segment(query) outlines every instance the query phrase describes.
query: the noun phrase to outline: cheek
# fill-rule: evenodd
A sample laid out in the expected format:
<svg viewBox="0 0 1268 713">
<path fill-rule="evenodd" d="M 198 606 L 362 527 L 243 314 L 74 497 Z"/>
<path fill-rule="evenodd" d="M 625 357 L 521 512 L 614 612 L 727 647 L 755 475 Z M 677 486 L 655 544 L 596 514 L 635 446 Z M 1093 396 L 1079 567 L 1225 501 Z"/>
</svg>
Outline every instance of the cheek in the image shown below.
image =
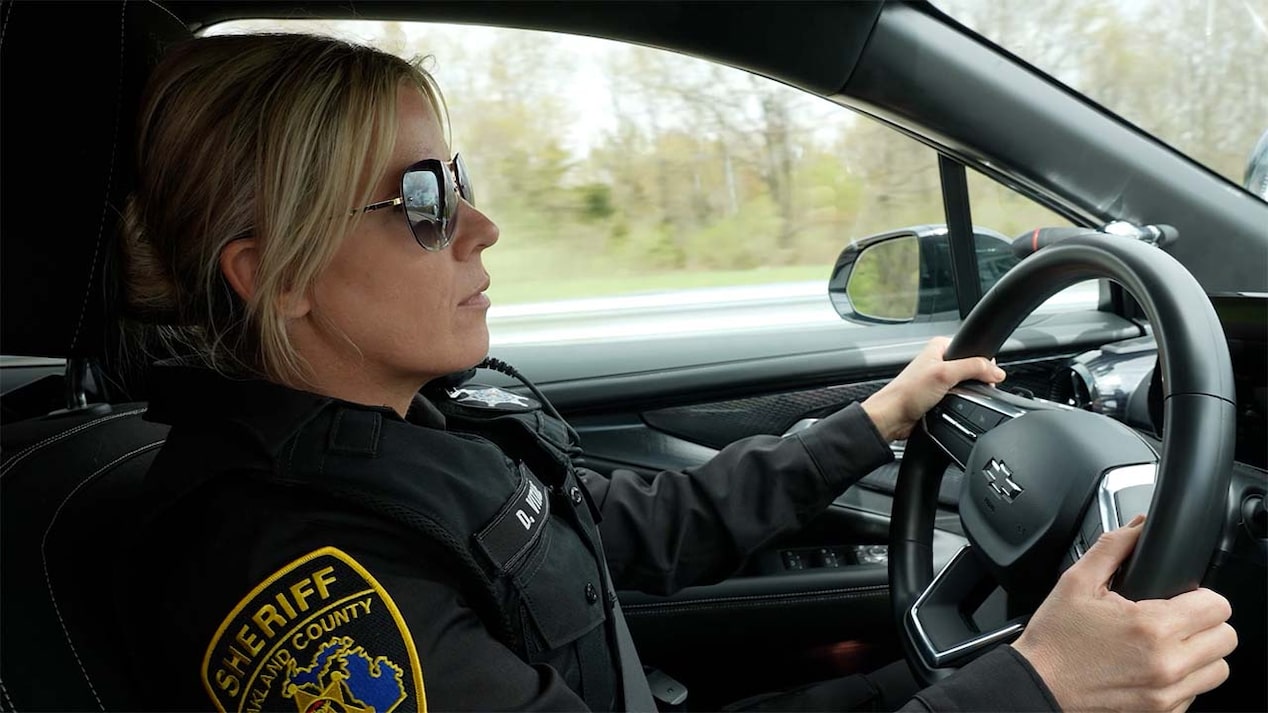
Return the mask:
<svg viewBox="0 0 1268 713">
<path fill-rule="evenodd" d="M 455 327 L 451 292 L 452 277 L 442 262 L 413 254 L 405 255 L 360 256 L 332 266 L 318 293 L 320 309 L 367 354 L 415 353 L 425 345 L 449 342 Z"/>
</svg>

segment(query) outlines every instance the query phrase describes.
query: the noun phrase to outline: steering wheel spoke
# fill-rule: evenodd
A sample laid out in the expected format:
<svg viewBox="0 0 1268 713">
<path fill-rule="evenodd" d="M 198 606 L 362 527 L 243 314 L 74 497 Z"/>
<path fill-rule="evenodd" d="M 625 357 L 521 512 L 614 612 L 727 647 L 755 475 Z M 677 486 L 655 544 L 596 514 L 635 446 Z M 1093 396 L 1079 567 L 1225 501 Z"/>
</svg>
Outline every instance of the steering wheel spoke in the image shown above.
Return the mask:
<svg viewBox="0 0 1268 713">
<path fill-rule="evenodd" d="M 978 382 L 966 382 L 951 389 L 946 398 L 923 416 L 922 425 L 936 445 L 963 470 L 979 438 L 1002 424 L 1025 415 L 1032 411 L 1058 407 L 1036 400 L 1014 395 Z"/>
<path fill-rule="evenodd" d="M 1148 514 L 1154 493 L 1158 465 L 1157 461 L 1150 463 L 1135 464 L 1110 469 L 1101 476 L 1095 497 L 1085 511 L 1078 531 L 1074 537 L 1067 557 L 1062 566 L 1063 571 L 1083 556 L 1104 532 L 1111 531 L 1127 524 L 1137 515 Z"/>
<path fill-rule="evenodd" d="M 1011 612 L 1033 611 L 1057 580 L 1062 566 L 1072 566 L 1104 531 L 1120 527 L 1141 511 L 1150 513 L 1134 551 L 1122 567 L 1113 589 L 1128 599 L 1171 597 L 1199 586 L 1224 523 L 1236 422 L 1236 401 L 1225 335 L 1202 287 L 1171 255 L 1146 245 L 1092 234 L 1073 238 L 1034 254 L 1003 276 L 967 316 L 946 351 L 946 359 L 996 356 L 1026 317 L 1055 292 L 1085 279 L 1111 279 L 1125 288 L 1143 309 L 1159 348 L 1164 418 L 1162 457 L 1133 430 L 1107 417 L 1036 399 L 1026 399 L 980 384 L 961 384 L 930 412 L 909 439 L 901 464 L 890 523 L 890 584 L 895 616 L 913 672 L 930 684 L 993 644 L 1006 639 L 1017 620 L 983 633 L 965 612 L 988 577 L 1006 591 Z M 965 471 L 958 507 L 962 528 L 972 547 L 934 579 L 932 568 L 932 532 L 938 513 L 937 487 L 951 459 Z"/>
<path fill-rule="evenodd" d="M 904 619 L 905 635 L 930 677 L 938 677 L 938 670 L 962 665 L 1000 644 L 1009 642 L 1022 632 L 1029 615 L 1014 617 L 999 623 L 999 612 L 985 611 L 1000 608 L 998 584 L 971 545 L 966 545 L 948 563 L 916 600 Z"/>
</svg>

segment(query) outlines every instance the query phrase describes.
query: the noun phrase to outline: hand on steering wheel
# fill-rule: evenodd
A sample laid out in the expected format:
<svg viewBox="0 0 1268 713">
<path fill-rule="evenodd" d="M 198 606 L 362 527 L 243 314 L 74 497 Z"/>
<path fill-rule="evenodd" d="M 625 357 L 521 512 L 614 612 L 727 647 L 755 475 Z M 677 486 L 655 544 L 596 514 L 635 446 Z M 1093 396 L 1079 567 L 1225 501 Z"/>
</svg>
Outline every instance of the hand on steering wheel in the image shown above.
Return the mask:
<svg viewBox="0 0 1268 713">
<path fill-rule="evenodd" d="M 1228 602 L 1199 587 L 1224 522 L 1236 420 L 1232 372 L 1222 328 L 1204 292 L 1184 267 L 1160 248 L 1097 234 L 1073 238 L 1034 254 L 1003 277 L 970 314 L 946 350 L 947 360 L 992 359 L 1020 323 L 1048 297 L 1080 280 L 1114 279 L 1136 298 L 1147 315 L 1158 345 L 1164 395 L 1165 426 L 1160 450 L 1122 424 L 1107 417 L 970 383 L 955 386 L 912 429 L 900 469 L 891 523 L 890 582 L 897 623 L 912 671 L 928 684 L 941 679 L 989 649 L 1027 632 L 1017 643 L 1065 707 L 1106 706 L 1166 710 L 1219 683 L 1227 674 L 1220 660 L 1236 642 L 1226 625 Z M 969 544 L 934 578 L 931 547 L 939 481 L 952 460 L 965 472 L 958 513 Z M 980 620 L 977 611 L 1003 590 L 997 618 Z M 1134 514 L 1147 512 L 1149 522 L 1114 535 Z M 1099 679 L 1086 673 L 1088 665 L 1104 674 Z"/>
<path fill-rule="evenodd" d="M 994 384 L 1005 380 L 1005 372 L 988 359 L 979 356 L 944 362 L 944 355 L 951 340 L 945 337 L 935 337 L 903 370 L 896 378 L 861 404 L 885 440 L 890 441 L 906 438 L 925 413 L 942 399 L 952 387 L 964 381 L 975 380 Z"/>
<path fill-rule="evenodd" d="M 1169 711 L 1186 709 L 1196 695 L 1217 687 L 1229 676 L 1225 658 L 1237 647 L 1237 634 L 1226 622 L 1232 611 L 1226 598 L 1202 587 L 1169 599 L 1133 602 L 1108 589 L 1111 578 L 1139 540 L 1144 518 L 1138 515 L 1127 526 L 1103 535 L 1072 568 L 1066 570 L 1013 647 L 1033 665 L 1064 710 L 1096 709 Z"/>
</svg>

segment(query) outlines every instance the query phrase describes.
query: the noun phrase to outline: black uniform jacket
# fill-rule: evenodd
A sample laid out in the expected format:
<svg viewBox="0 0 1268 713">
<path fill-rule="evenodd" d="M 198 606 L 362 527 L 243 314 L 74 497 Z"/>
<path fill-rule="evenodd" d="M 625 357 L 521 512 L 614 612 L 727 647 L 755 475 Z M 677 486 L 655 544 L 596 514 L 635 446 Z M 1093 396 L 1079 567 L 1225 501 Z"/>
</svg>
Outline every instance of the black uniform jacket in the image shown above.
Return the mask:
<svg viewBox="0 0 1268 713">
<path fill-rule="evenodd" d="M 789 438 L 755 437 L 733 444 L 692 473 L 664 472 L 651 479 L 620 470 L 609 477 L 578 470 L 575 481 L 531 473 L 513 456 L 492 467 L 467 453 L 501 453 L 477 436 L 452 432 L 435 406 L 420 396 L 404 420 L 389 408 L 359 405 L 258 381 L 232 380 L 199 368 L 157 366 L 149 418 L 174 426 L 145 483 L 146 517 L 134 551 L 130 614 L 138 633 L 129 653 L 135 675 L 162 709 L 236 710 L 416 710 L 578 710 L 621 706 L 611 625 L 613 596 L 594 557 L 605 556 L 617 588 L 663 593 L 725 578 L 765 542 L 803 526 L 855 480 L 893 457 L 860 406 L 854 405 Z M 1005 646 L 908 703 L 911 710 L 1050 709 L 1053 699 L 1023 658 Z M 510 494 L 488 492 L 480 468 L 507 469 Z M 549 541 L 574 557 L 562 566 L 535 553 Z M 470 522 L 481 499 L 497 501 L 487 521 Z M 519 582 L 531 577 L 532 586 L 497 589 L 502 579 Z M 520 547 L 521 530 L 537 538 Z"/>
</svg>

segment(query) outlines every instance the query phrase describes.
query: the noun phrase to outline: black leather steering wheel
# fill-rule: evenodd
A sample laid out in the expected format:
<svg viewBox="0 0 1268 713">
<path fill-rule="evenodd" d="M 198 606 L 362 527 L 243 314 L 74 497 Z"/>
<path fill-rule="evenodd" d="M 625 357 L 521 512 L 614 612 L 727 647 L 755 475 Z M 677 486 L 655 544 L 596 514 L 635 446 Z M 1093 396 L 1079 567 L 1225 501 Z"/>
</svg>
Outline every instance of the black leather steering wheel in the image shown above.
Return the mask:
<svg viewBox="0 0 1268 713">
<path fill-rule="evenodd" d="M 892 601 L 907 660 L 920 680 L 933 684 L 983 652 L 1014 638 L 1059 577 L 1103 532 L 1126 523 L 1136 513 L 1149 512 L 1140 541 L 1116 579 L 1115 590 L 1129 599 L 1164 598 L 1198 587 L 1221 533 L 1232 465 L 1235 431 L 1235 390 L 1227 347 L 1220 323 L 1202 288 L 1183 266 L 1159 248 L 1127 239 L 1091 233 L 1045 248 L 1013 268 L 981 299 L 949 345 L 945 358 L 994 357 L 1017 326 L 1049 296 L 1080 281 L 1107 277 L 1125 287 L 1145 310 L 1159 348 L 1165 411 L 1162 457 L 1131 429 L 1105 416 L 1014 395 L 974 382 L 959 385 L 925 416 L 908 441 L 899 474 L 891 522 L 889 572 Z M 939 482 L 952 459 L 965 470 L 965 480 L 959 502 L 960 519 L 969 544 L 934 578 L 932 540 Z M 1008 621 L 976 624 L 975 613 L 998 587 L 1007 593 L 1007 607 L 987 603 Z"/>
</svg>

